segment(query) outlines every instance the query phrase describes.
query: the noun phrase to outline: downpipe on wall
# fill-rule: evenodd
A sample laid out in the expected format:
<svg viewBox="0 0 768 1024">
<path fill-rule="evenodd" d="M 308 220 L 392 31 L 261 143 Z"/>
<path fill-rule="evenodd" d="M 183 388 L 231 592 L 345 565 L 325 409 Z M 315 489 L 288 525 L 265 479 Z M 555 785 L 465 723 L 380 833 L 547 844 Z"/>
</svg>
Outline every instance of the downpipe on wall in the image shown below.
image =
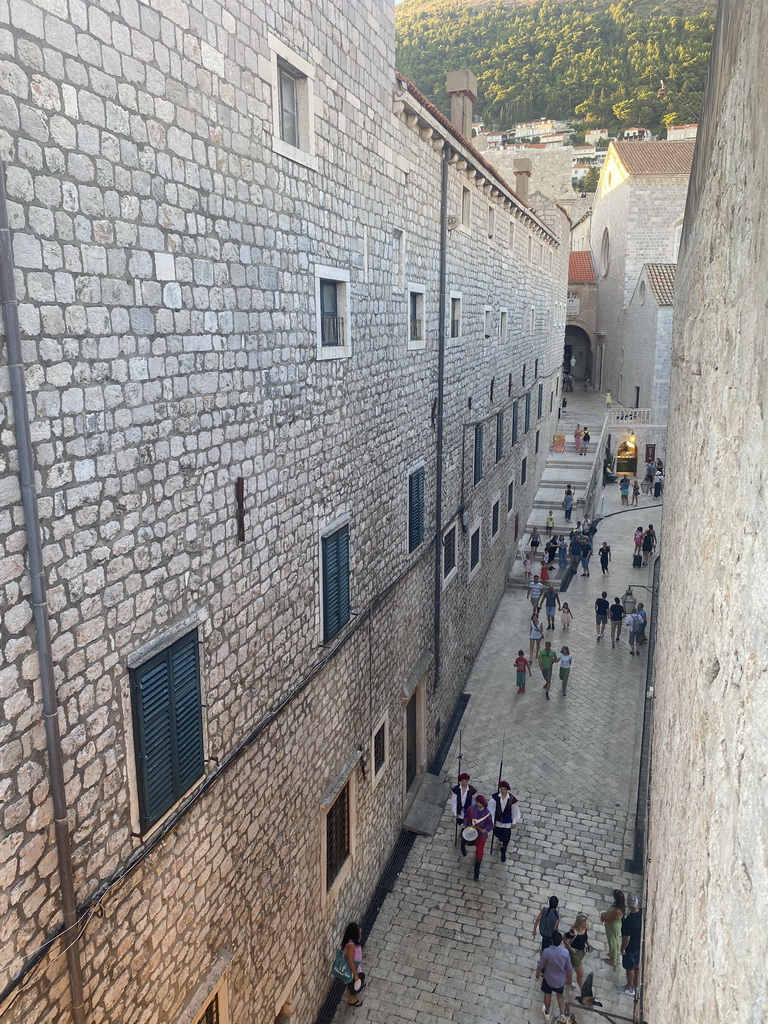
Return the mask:
<svg viewBox="0 0 768 1024">
<path fill-rule="evenodd" d="M 444 417 L 444 386 L 447 292 L 448 190 L 449 149 L 445 145 L 442 150 L 441 173 L 439 283 L 438 326 L 438 380 L 436 420 L 435 549 L 434 639 L 433 643 L 435 668 L 434 688 L 438 689 L 441 684 L 441 615 L 442 593 L 442 498 Z"/>
<path fill-rule="evenodd" d="M 58 719 L 58 703 L 55 682 L 42 548 L 42 540 L 28 410 L 28 402 L 21 345 L 10 230 L 9 226 L 4 162 L 0 158 L 0 300 L 7 355 L 19 466 L 19 477 L 26 534 L 35 631 L 43 706 L 50 789 L 54 813 L 54 824 L 64 928 L 61 937 L 66 949 L 71 997 L 71 1013 L 74 1024 L 85 1024 L 82 974 L 80 958 L 77 908 L 63 767 L 63 758 Z"/>
</svg>

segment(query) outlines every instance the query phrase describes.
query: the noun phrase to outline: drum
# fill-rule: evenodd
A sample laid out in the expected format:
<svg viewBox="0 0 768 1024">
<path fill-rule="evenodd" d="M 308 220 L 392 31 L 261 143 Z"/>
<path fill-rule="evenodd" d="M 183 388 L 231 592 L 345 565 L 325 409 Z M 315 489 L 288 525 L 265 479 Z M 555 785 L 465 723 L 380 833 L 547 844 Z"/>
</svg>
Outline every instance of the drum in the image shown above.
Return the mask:
<svg viewBox="0 0 768 1024">
<path fill-rule="evenodd" d="M 465 844 L 474 844 L 478 837 L 478 830 L 470 825 L 462 829 L 462 838 Z"/>
</svg>

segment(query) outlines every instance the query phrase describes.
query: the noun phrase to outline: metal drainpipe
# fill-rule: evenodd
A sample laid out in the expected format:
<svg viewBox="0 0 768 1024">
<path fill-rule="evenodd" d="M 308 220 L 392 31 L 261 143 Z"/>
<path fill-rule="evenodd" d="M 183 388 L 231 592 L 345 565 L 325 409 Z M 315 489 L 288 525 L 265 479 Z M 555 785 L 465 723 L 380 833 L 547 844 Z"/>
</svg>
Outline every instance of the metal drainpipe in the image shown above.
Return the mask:
<svg viewBox="0 0 768 1024">
<path fill-rule="evenodd" d="M 447 290 L 448 186 L 449 150 L 445 145 L 442 149 L 440 219 L 440 251 L 439 270 L 440 284 L 438 318 L 438 379 L 437 412 L 435 510 L 435 588 L 434 635 L 435 689 L 440 688 L 442 671 L 441 656 L 442 547 L 442 506 L 444 377 L 447 297 Z"/>
<path fill-rule="evenodd" d="M 19 475 L 27 541 L 27 547 L 44 716 L 50 787 L 53 809 L 64 928 L 61 938 L 67 949 L 72 1018 L 75 1024 L 85 1024 L 82 975 L 79 951 L 78 921 L 63 767 L 63 761 L 47 602 L 33 452 L 28 414 L 28 403 L 21 347 L 10 230 L 8 217 L 4 162 L 0 158 L 0 293 L 19 465 Z"/>
</svg>

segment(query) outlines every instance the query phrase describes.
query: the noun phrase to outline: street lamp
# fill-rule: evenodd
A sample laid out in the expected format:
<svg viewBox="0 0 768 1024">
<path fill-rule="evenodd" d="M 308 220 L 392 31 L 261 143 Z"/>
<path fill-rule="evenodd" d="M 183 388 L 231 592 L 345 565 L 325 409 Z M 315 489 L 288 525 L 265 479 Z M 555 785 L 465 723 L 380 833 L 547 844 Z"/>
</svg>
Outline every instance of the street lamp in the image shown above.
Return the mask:
<svg viewBox="0 0 768 1024">
<path fill-rule="evenodd" d="M 631 586 L 628 586 L 627 590 L 622 597 L 621 602 L 626 616 L 634 612 L 637 602 L 632 590 Z"/>
</svg>

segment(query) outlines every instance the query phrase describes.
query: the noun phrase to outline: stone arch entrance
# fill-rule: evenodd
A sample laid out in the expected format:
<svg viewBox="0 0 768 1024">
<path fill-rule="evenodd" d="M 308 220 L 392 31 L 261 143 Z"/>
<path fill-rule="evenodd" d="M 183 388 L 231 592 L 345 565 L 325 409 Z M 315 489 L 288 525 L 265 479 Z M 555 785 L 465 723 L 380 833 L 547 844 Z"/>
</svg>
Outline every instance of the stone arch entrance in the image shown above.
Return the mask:
<svg viewBox="0 0 768 1024">
<path fill-rule="evenodd" d="M 563 362 L 564 372 L 572 372 L 576 381 L 582 381 L 587 373 L 591 379 L 595 383 L 593 372 L 591 339 L 586 331 L 576 325 L 567 325 L 565 332 Z"/>
</svg>

